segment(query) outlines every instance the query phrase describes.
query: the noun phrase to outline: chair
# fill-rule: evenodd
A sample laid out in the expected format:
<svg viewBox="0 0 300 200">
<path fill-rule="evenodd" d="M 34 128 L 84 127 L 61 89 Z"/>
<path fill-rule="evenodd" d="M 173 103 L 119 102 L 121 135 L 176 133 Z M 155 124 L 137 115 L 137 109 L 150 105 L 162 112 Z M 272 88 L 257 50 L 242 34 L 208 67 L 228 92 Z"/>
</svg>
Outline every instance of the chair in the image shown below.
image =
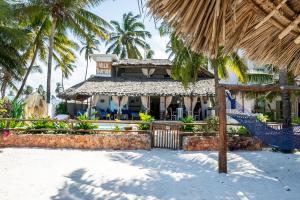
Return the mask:
<svg viewBox="0 0 300 200">
<path fill-rule="evenodd" d="M 105 111 L 106 110 L 100 109 L 99 113 L 100 117 L 100 119 L 106 119 L 107 114 L 109 114 Z"/>
<path fill-rule="evenodd" d="M 78 112 L 77 110 L 76 116 L 79 116 L 84 115 L 85 112 L 83 110 L 79 110 Z"/>
<path fill-rule="evenodd" d="M 176 111 L 173 112 L 172 109 L 170 113 L 171 115 L 171 119 L 172 121 L 176 121 L 177 118 Z"/>
<path fill-rule="evenodd" d="M 136 112 L 131 112 L 131 116 L 132 120 L 137 119 L 135 120 L 139 120 L 139 114 Z"/>
</svg>

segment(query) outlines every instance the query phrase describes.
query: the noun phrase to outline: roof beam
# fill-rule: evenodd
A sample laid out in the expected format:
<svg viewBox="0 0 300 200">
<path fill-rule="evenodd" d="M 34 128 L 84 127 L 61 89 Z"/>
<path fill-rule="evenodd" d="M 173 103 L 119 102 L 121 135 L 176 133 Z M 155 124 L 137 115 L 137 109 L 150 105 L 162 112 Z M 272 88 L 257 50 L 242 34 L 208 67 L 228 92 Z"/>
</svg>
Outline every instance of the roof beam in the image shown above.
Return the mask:
<svg viewBox="0 0 300 200">
<path fill-rule="evenodd" d="M 295 21 L 293 21 L 280 33 L 278 37 L 280 40 L 282 39 L 292 31 L 300 22 L 300 15 L 299 15 L 293 20 Z"/>
<path fill-rule="evenodd" d="M 276 8 L 271 12 L 259 23 L 255 26 L 255 29 L 258 29 L 260 27 L 266 22 L 280 9 L 287 1 L 288 0 L 282 0 L 282 2 L 276 6 Z"/>
</svg>

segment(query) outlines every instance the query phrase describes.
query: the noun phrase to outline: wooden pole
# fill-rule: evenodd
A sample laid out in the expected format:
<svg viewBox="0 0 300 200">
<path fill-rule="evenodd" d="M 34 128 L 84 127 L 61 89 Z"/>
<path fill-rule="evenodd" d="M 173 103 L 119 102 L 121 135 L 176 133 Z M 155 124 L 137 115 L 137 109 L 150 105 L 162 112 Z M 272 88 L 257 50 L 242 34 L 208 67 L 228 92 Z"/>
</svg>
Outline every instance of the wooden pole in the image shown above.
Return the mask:
<svg viewBox="0 0 300 200">
<path fill-rule="evenodd" d="M 219 173 L 227 173 L 227 138 L 226 123 L 227 125 L 226 118 L 226 102 L 225 91 L 225 87 L 220 86 L 218 89 L 219 117 L 219 161 L 218 160 L 219 168 Z"/>
</svg>

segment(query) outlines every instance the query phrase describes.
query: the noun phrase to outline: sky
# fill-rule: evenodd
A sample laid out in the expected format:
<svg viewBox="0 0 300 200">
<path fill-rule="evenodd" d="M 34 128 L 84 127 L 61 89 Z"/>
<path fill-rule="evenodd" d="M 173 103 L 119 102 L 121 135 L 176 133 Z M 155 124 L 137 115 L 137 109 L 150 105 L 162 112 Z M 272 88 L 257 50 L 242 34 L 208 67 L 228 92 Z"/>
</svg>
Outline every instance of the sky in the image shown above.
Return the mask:
<svg viewBox="0 0 300 200">
<path fill-rule="evenodd" d="M 137 0 L 107 0 L 97 7 L 89 9 L 94 13 L 98 15 L 107 21 L 114 20 L 121 21 L 123 14 L 131 11 L 134 15 L 139 14 L 139 10 Z M 148 16 L 143 20 L 147 31 L 149 31 L 152 35 L 151 39 L 146 39 L 155 53 L 153 58 L 158 58 L 162 59 L 164 58 L 168 58 L 168 56 L 165 52 L 165 48 L 168 41 L 168 37 L 160 37 L 158 30 L 156 29 L 154 21 Z M 77 67 L 74 71 L 72 75 L 69 79 L 64 81 L 65 87 L 66 89 L 80 82 L 84 81 L 84 77 L 86 65 L 86 62 L 83 55 L 79 55 L 79 50 L 77 53 L 78 58 L 76 64 Z M 31 85 L 33 88 L 37 88 L 41 83 L 46 89 L 46 77 L 47 77 L 45 64 L 41 63 L 37 63 L 42 66 L 43 70 L 43 74 L 34 73 L 30 75 L 28 80 L 27 85 Z M 53 66 L 51 88 L 52 86 L 52 94 L 54 94 L 57 82 L 61 82 L 61 73 L 59 69 L 55 71 Z M 92 60 L 89 65 L 88 77 L 96 72 L 96 63 Z M 106 47 L 103 42 L 99 48 L 101 53 L 105 53 Z M 79 42 L 80 46 L 82 44 Z"/>
</svg>

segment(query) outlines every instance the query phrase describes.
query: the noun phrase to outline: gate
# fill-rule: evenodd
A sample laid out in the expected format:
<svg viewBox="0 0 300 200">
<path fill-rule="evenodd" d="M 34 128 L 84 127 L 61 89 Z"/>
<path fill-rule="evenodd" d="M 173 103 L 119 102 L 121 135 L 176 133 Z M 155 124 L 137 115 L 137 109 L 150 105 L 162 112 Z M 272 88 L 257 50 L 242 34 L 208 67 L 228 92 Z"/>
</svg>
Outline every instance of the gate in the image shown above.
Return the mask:
<svg viewBox="0 0 300 200">
<path fill-rule="evenodd" d="M 152 146 L 154 148 L 159 148 L 176 149 L 180 149 L 181 147 L 180 130 L 181 124 L 177 123 L 167 122 L 169 123 L 159 122 L 155 122 L 153 123 L 152 124 L 151 130 Z"/>
</svg>

